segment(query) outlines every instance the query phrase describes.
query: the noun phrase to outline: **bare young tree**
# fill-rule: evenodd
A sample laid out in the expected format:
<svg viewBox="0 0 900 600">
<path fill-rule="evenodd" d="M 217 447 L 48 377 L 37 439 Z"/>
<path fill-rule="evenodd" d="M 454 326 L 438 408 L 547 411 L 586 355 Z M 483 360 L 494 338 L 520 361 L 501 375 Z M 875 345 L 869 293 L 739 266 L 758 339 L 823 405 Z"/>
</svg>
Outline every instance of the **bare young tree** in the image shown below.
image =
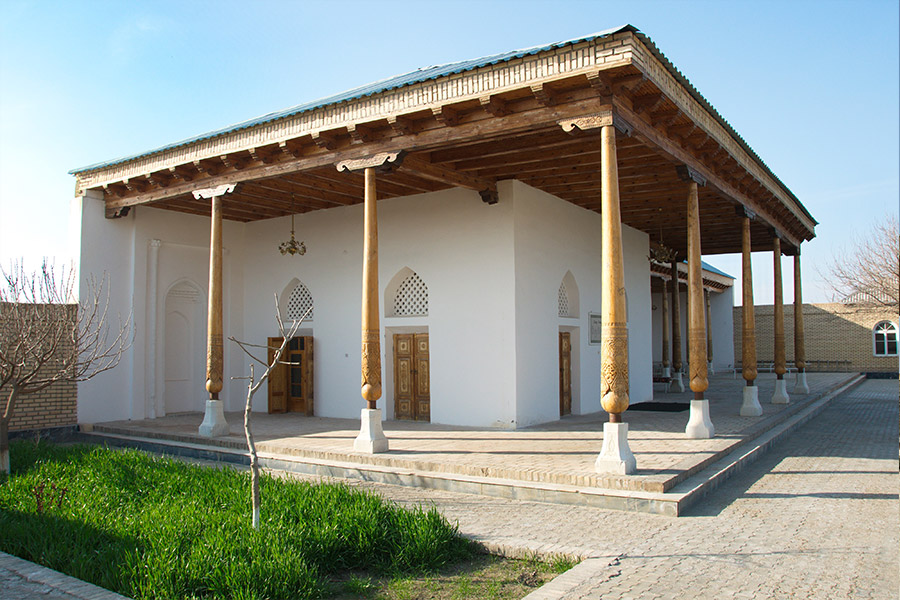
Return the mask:
<svg viewBox="0 0 900 600">
<path fill-rule="evenodd" d="M 5 398 L 5 406 L 0 419 L 0 474 L 10 472 L 8 430 L 20 398 L 44 389 L 53 384 L 64 381 L 75 382 L 85 381 L 116 366 L 131 343 L 131 316 L 112 327 L 109 312 L 109 290 L 105 280 L 89 279 L 80 302 L 74 297 L 76 274 L 74 269 L 60 271 L 59 276 L 45 260 L 39 272 L 27 272 L 21 262 L 13 263 L 8 271 L 0 267 L 0 398 Z"/>
<path fill-rule="evenodd" d="M 298 320 L 294 321 L 289 329 L 285 328 L 276 294 L 275 299 L 275 316 L 282 342 L 279 347 L 262 346 L 241 341 L 232 336 L 227 338 L 238 345 L 251 360 L 249 377 L 235 377 L 231 379 L 248 379 L 247 397 L 244 414 L 244 427 L 250 458 L 252 515 L 252 525 L 254 529 L 259 528 L 260 512 L 260 489 L 259 485 L 260 473 L 259 461 L 254 438 L 251 427 L 251 417 L 252 399 L 260 387 L 268 378 L 274 368 L 280 364 L 290 365 L 295 363 L 280 361 L 283 354 L 291 340 L 296 334 L 312 307 Z M 253 353 L 249 348 L 264 349 L 273 352 L 271 360 L 262 360 Z M 259 381 L 255 379 L 255 363 L 259 363 L 264 369 Z"/>
<path fill-rule="evenodd" d="M 854 242 L 853 248 L 834 257 L 823 276 L 831 287 L 837 299 L 876 304 L 882 306 L 897 307 L 900 303 L 900 232 L 897 216 L 888 213 L 876 222 L 864 239 L 857 238 Z"/>
</svg>

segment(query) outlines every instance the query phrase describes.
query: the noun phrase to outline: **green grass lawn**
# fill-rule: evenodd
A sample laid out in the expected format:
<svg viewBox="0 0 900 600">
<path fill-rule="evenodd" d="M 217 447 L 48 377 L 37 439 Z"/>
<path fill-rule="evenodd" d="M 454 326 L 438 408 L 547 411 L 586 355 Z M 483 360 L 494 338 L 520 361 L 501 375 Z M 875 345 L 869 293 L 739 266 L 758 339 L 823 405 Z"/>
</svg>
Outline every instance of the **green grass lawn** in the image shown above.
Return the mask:
<svg viewBox="0 0 900 600">
<path fill-rule="evenodd" d="M 473 557 L 474 549 L 436 510 L 410 510 L 397 507 L 378 496 L 341 486 L 263 477 L 261 527 L 255 531 L 250 525 L 249 476 L 243 471 L 199 467 L 134 451 L 113 451 L 91 446 L 62 446 L 25 441 L 11 444 L 12 476 L 0 486 L 0 550 L 40 564 L 134 598 L 312 598 L 328 596 L 335 590 L 333 581 L 348 573 L 358 573 L 361 581 L 368 577 L 424 576 Z"/>
</svg>

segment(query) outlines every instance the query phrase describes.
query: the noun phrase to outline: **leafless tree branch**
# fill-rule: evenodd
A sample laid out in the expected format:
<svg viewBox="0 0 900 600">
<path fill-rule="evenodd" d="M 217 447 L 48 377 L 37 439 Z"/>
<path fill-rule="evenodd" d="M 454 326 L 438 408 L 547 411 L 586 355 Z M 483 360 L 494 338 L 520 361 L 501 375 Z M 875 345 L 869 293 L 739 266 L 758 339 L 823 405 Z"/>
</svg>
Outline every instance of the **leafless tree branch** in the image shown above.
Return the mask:
<svg viewBox="0 0 900 600">
<path fill-rule="evenodd" d="M 8 453 L 8 428 L 20 396 L 32 394 L 61 381 L 79 382 L 87 380 L 116 366 L 132 342 L 132 315 L 112 326 L 109 312 L 110 292 L 107 277 L 100 280 L 92 277 L 87 281 L 80 302 L 75 296 L 76 272 L 72 269 L 57 270 L 45 260 L 38 273 L 26 272 L 22 262 L 14 262 L 8 270 L 0 267 L 0 396 L 6 399 L 0 422 L 0 472 L 9 472 Z"/>
<path fill-rule="evenodd" d="M 888 214 L 878 220 L 865 237 L 855 239 L 851 249 L 835 255 L 822 275 L 831 287 L 836 300 L 847 302 L 870 303 L 882 306 L 895 307 L 900 306 L 900 234 L 897 216 Z"/>
</svg>

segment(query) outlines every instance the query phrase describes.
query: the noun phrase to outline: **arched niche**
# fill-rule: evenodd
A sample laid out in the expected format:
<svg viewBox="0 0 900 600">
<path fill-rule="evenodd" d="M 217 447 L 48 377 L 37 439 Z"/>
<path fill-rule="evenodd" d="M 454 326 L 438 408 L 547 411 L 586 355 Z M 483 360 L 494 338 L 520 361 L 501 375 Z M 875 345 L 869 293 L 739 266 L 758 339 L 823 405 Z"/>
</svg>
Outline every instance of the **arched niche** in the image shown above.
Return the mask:
<svg viewBox="0 0 900 600">
<path fill-rule="evenodd" d="M 384 302 L 385 317 L 418 317 L 429 316 L 429 292 L 428 287 L 422 278 L 414 271 L 407 266 L 398 271 L 386 286 Z"/>
<path fill-rule="evenodd" d="M 576 318 L 579 317 L 579 292 L 577 283 L 571 271 L 567 271 L 563 277 L 560 284 L 558 294 L 558 317 Z"/>
<path fill-rule="evenodd" d="M 279 304 L 283 317 L 287 321 L 296 321 L 303 318 L 304 322 L 312 322 L 314 314 L 314 300 L 312 295 L 308 288 L 302 281 L 297 278 L 293 278 L 285 287 L 279 298 Z"/>
<path fill-rule="evenodd" d="M 205 325 L 204 295 L 201 287 L 189 279 L 183 279 L 174 283 L 166 293 L 165 304 L 165 316 L 163 325 L 164 383 L 164 413 L 171 413 L 200 411 L 205 397 L 204 383 L 205 355 L 205 345 L 204 341 Z"/>
</svg>

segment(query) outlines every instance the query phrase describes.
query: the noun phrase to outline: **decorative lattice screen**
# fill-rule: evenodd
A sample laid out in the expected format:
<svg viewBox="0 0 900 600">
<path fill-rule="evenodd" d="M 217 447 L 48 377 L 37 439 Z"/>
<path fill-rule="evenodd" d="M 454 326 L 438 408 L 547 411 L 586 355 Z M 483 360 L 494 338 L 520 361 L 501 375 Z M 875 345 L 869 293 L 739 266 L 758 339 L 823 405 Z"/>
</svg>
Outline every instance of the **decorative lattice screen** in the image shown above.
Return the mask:
<svg viewBox="0 0 900 600">
<path fill-rule="evenodd" d="M 558 317 L 569 317 L 573 316 L 570 311 L 568 290 L 564 282 L 560 284 L 558 295 Z"/>
<path fill-rule="evenodd" d="M 288 303 L 287 315 L 289 320 L 298 320 L 303 317 L 308 309 L 309 313 L 304 320 L 309 321 L 313 320 L 313 299 L 307 287 L 300 281 L 291 293 Z"/>
<path fill-rule="evenodd" d="M 428 289 L 425 283 L 416 273 L 412 273 L 402 282 L 398 289 L 394 299 L 393 312 L 393 316 L 428 316 Z"/>
</svg>

